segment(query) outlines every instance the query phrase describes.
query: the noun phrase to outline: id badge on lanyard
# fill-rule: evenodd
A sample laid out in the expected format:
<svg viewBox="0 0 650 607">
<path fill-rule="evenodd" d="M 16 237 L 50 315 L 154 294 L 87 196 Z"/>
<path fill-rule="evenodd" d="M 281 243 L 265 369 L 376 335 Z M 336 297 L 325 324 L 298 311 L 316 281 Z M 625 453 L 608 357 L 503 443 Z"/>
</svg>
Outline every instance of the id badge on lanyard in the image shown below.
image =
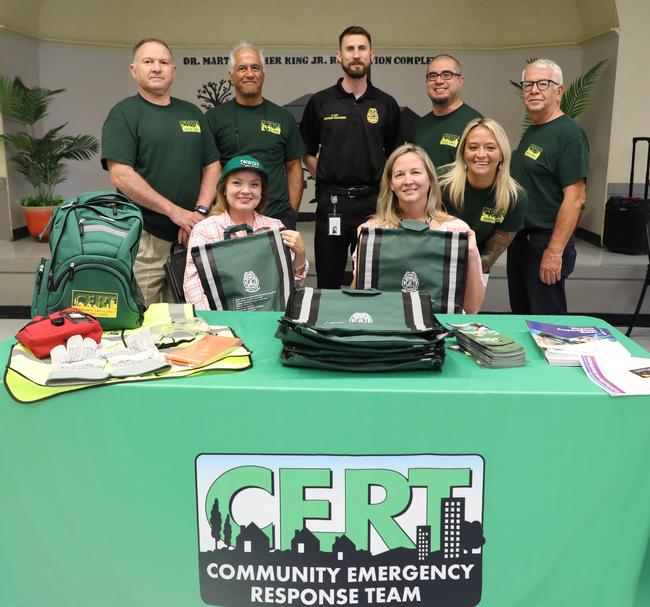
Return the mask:
<svg viewBox="0 0 650 607">
<path fill-rule="evenodd" d="M 331 195 L 330 199 L 332 206 L 332 212 L 328 214 L 328 236 L 341 236 L 341 215 L 337 213 L 337 209 L 336 206 L 338 202 L 338 197 L 335 195 Z"/>
</svg>

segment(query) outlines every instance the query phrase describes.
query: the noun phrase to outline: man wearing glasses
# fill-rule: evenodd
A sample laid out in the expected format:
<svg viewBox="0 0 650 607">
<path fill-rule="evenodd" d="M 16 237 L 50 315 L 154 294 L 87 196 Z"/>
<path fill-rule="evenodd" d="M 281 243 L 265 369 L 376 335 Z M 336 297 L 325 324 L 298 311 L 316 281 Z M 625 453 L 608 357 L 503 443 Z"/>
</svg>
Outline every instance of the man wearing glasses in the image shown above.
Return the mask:
<svg viewBox="0 0 650 607">
<path fill-rule="evenodd" d="M 232 158 L 239 155 L 249 155 L 263 162 L 269 174 L 269 200 L 265 215 L 279 219 L 289 229 L 295 229 L 304 183 L 301 162 L 304 146 L 296 122 L 289 111 L 263 98 L 262 89 L 265 77 L 264 68 L 264 57 L 261 51 L 252 45 L 243 41 L 230 52 L 228 67 L 236 98 L 213 108 L 206 113 L 206 119 L 214 137 L 222 167 Z"/>
<path fill-rule="evenodd" d="M 455 160 L 457 147 L 466 124 L 472 119 L 483 117 L 479 112 L 463 102 L 460 96 L 460 90 L 464 82 L 461 65 L 454 57 L 446 54 L 439 54 L 431 61 L 426 74 L 426 91 L 432 102 L 432 112 L 419 119 L 416 124 L 411 138 L 412 142 L 424 148 L 436 167 L 451 163 Z"/>
<path fill-rule="evenodd" d="M 573 236 L 585 198 L 585 189 L 589 158 L 589 145 L 583 129 L 562 111 L 560 105 L 564 88 L 561 68 L 555 62 L 541 58 L 527 66 L 522 75 L 523 99 L 531 120 L 531 125 L 525 132 L 512 158 L 512 175 L 526 189 L 528 197 L 524 229 L 518 233 L 508 250 L 507 269 L 510 305 L 514 314 L 567 314 L 565 280 L 574 269 L 576 255 Z"/>
</svg>

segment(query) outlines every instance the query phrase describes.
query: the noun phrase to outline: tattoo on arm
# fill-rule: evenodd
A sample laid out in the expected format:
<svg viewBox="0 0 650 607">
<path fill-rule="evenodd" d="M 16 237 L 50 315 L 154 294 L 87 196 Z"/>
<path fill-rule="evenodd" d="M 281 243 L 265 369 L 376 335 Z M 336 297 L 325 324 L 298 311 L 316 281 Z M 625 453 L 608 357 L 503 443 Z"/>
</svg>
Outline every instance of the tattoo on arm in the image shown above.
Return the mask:
<svg viewBox="0 0 650 607">
<path fill-rule="evenodd" d="M 482 269 L 484 273 L 487 273 L 502 253 L 509 247 L 517 232 L 506 232 L 496 229 L 488 239 L 485 244 L 481 255 Z"/>
</svg>

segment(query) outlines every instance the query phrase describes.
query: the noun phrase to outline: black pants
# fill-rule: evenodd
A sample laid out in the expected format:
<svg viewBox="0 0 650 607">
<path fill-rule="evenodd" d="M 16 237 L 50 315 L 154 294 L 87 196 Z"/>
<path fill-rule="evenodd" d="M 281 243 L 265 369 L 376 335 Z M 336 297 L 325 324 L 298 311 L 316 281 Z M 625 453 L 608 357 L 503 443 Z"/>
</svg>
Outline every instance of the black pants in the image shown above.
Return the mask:
<svg viewBox="0 0 650 607">
<path fill-rule="evenodd" d="M 360 197 L 350 198 L 339 195 L 336 207 L 337 214 L 341 215 L 341 233 L 337 236 L 329 236 L 329 214 L 333 212 L 329 193 L 323 192 L 318 195 L 318 203 L 316 213 L 316 224 L 314 241 L 317 282 L 318 288 L 337 289 L 342 286 L 348 254 L 353 252 L 356 246 L 358 226 L 366 221 L 376 210 L 377 193 Z"/>
<path fill-rule="evenodd" d="M 298 215 L 292 207 L 288 207 L 288 208 L 273 217 L 281 221 L 285 227 L 290 230 L 295 230 L 296 228 L 297 217 Z"/>
<path fill-rule="evenodd" d="M 573 271 L 575 266 L 576 254 L 573 236 L 568 242 L 563 254 L 562 261 L 561 280 L 552 285 L 546 285 L 539 279 L 539 270 L 543 254 L 550 240 L 552 232 L 548 230 L 538 230 L 530 231 L 524 230 L 519 232 L 509 247 L 507 255 L 507 273 L 510 305 L 513 313 L 518 314 L 536 314 L 563 315 L 567 314 L 567 306 L 565 290 L 565 280 Z"/>
</svg>

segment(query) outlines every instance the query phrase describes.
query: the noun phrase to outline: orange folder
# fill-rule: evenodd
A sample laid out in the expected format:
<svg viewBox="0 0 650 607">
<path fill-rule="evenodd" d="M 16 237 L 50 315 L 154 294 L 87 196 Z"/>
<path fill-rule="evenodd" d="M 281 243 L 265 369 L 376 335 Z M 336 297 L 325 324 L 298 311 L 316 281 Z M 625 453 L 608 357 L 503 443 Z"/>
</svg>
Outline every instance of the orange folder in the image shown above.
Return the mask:
<svg viewBox="0 0 650 607">
<path fill-rule="evenodd" d="M 212 363 L 225 357 L 237 348 L 243 344 L 239 337 L 221 336 L 209 334 L 205 336 L 194 344 L 189 346 L 175 349 L 166 353 L 165 358 L 171 363 L 192 366 L 201 366 Z"/>
</svg>

